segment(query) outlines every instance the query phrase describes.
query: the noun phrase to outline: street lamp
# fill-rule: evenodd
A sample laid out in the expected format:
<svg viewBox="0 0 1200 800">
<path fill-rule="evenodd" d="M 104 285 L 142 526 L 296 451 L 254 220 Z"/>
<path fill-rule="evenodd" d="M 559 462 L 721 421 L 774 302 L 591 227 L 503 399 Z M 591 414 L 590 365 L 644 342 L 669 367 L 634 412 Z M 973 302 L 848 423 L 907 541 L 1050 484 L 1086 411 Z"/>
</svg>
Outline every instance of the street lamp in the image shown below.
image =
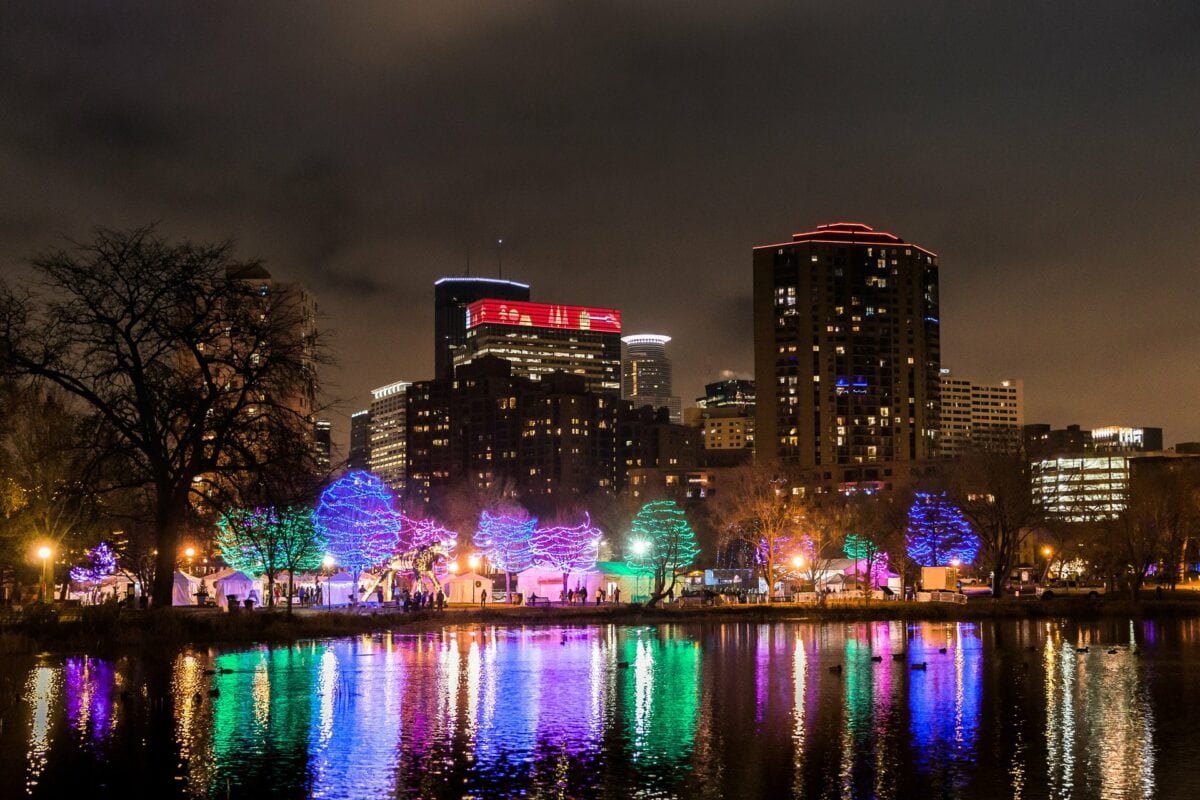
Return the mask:
<svg viewBox="0 0 1200 800">
<path fill-rule="evenodd" d="M 329 584 L 333 568 L 335 565 L 335 560 L 333 556 L 327 553 L 323 558 L 322 563 L 322 568 L 331 572 L 327 576 L 325 596 L 327 610 L 331 605 Z"/>
<path fill-rule="evenodd" d="M 48 559 L 50 558 L 53 552 L 49 546 L 44 545 L 38 548 L 37 554 L 42 562 L 41 587 L 41 599 L 44 603 L 47 598 L 48 581 L 47 576 Z"/>
<path fill-rule="evenodd" d="M 453 561 L 448 564 L 447 568 L 449 572 L 453 574 L 457 574 L 460 568 L 457 561 Z"/>
<path fill-rule="evenodd" d="M 471 570 L 473 571 L 477 569 L 480 563 L 480 557 L 476 554 L 472 554 L 468 559 L 468 564 Z"/>
<path fill-rule="evenodd" d="M 953 575 L 955 583 L 955 588 L 958 588 L 958 573 L 961 562 L 959 558 L 955 557 L 950 560 L 950 564 L 953 569 Z"/>
</svg>

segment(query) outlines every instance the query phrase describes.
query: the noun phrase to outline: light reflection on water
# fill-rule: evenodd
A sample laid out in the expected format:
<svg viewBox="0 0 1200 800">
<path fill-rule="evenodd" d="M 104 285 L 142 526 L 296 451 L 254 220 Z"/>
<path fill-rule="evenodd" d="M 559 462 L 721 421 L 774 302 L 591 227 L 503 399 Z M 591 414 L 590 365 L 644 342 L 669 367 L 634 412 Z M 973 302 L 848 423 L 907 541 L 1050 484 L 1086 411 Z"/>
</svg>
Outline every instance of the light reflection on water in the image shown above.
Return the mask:
<svg viewBox="0 0 1200 800">
<path fill-rule="evenodd" d="M 964 797 L 1134 798 L 1198 788 L 1187 766 L 1186 742 L 1155 731 L 1191 723 L 1169 700 L 1200 696 L 1200 679 L 1185 669 L 1198 644 L 1196 622 L 1153 626 L 1118 623 L 1068 627 L 1061 623 L 875 623 L 543 628 L 462 628 L 422 634 L 387 634 L 273 647 L 185 650 L 164 658 L 43 657 L 0 665 L 0 685 L 21 686 L 19 697 L 0 707 L 0 796 L 56 797 L 85 788 L 90 797 L 129 796 L 130 780 L 155 797 L 313 796 L 322 798 L 563 796 L 664 797 L 786 796 L 867 798 Z"/>
</svg>

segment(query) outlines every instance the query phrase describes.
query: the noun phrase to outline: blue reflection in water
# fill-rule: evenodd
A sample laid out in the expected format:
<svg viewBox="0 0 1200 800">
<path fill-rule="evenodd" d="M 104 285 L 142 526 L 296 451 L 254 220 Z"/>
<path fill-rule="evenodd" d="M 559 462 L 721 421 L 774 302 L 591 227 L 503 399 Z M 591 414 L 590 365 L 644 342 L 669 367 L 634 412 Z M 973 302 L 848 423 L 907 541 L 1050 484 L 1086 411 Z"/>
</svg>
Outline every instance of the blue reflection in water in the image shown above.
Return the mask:
<svg viewBox="0 0 1200 800">
<path fill-rule="evenodd" d="M 956 791 L 965 784 L 967 768 L 974 761 L 980 714 L 983 652 L 975 624 L 957 623 L 944 625 L 924 624 L 914 627 L 910 641 L 910 663 L 925 662 L 925 670 L 910 670 L 908 692 L 911 729 L 918 768 L 931 774 L 935 786 L 944 781 Z M 946 654 L 938 652 L 944 646 Z"/>
</svg>

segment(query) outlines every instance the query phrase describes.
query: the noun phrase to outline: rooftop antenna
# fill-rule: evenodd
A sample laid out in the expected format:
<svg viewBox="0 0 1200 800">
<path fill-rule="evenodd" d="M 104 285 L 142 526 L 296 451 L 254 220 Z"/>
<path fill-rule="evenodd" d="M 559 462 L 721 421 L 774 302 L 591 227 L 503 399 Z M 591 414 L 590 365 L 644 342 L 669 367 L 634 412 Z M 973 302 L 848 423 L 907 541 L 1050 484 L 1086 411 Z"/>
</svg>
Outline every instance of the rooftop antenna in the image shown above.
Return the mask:
<svg viewBox="0 0 1200 800">
<path fill-rule="evenodd" d="M 503 278 L 502 257 L 502 252 L 503 238 L 497 238 L 497 254 L 498 272 L 498 276 L 501 280 Z"/>
</svg>

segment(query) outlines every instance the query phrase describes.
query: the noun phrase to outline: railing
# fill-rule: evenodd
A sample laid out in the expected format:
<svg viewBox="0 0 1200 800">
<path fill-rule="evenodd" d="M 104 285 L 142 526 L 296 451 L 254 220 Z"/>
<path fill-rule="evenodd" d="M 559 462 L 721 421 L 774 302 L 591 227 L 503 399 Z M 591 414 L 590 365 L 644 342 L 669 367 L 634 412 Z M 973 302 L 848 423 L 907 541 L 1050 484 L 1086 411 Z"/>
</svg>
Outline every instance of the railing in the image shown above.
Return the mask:
<svg viewBox="0 0 1200 800">
<path fill-rule="evenodd" d="M 916 602 L 936 602 L 958 604 L 966 604 L 967 600 L 966 596 L 957 592 L 938 590 L 925 592 L 923 591 L 916 593 Z"/>
</svg>

